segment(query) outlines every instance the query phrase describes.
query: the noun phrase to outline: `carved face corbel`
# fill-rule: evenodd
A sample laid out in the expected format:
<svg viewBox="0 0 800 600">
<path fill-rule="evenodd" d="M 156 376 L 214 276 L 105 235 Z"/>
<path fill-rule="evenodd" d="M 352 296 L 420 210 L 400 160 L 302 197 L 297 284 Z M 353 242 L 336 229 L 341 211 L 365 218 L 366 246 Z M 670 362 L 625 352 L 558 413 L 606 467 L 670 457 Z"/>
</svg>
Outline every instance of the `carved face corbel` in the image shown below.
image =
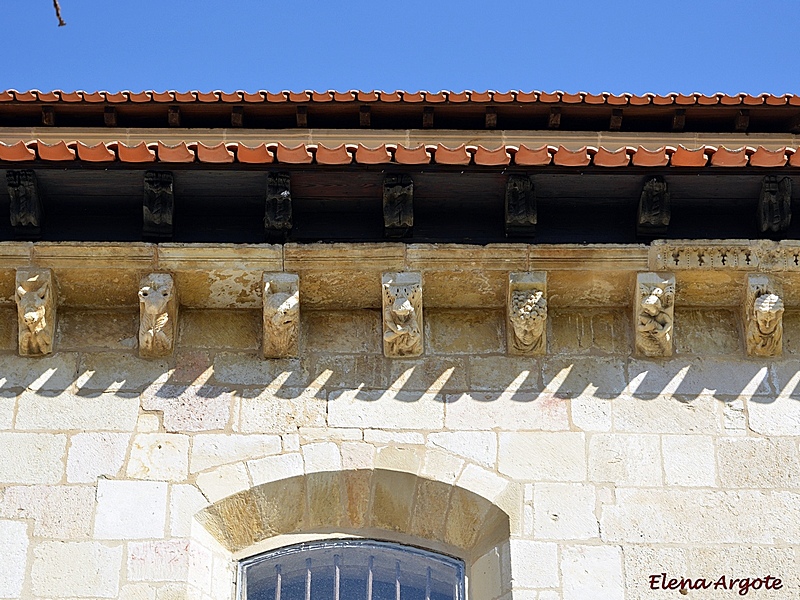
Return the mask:
<svg viewBox="0 0 800 600">
<path fill-rule="evenodd" d="M 637 273 L 637 290 L 634 301 L 635 348 L 637 355 L 652 357 L 667 357 L 672 355 L 674 342 L 674 310 L 675 280 L 673 274 L 655 273 Z"/>
<path fill-rule="evenodd" d="M 520 355 L 540 355 L 546 353 L 547 287 L 546 272 L 528 272 L 526 273 L 509 273 L 509 282 L 507 309 L 508 313 L 507 326 L 507 346 L 509 354 Z"/>
<path fill-rule="evenodd" d="M 177 330 L 178 307 L 177 293 L 172 276 L 164 273 L 152 273 L 141 279 L 140 288 L 138 294 L 140 306 L 139 343 L 139 353 L 141 357 L 152 358 L 168 356 L 173 352 Z"/>
<path fill-rule="evenodd" d="M 48 269 L 30 269 L 16 271 L 16 283 L 15 296 L 18 312 L 18 338 L 19 354 L 23 356 L 43 356 L 52 352 L 55 328 L 56 310 L 52 272 Z"/>
<path fill-rule="evenodd" d="M 262 349 L 264 358 L 278 358 L 295 357 L 299 355 L 299 333 L 300 315 L 299 292 L 299 278 L 297 274 L 283 273 L 264 273 L 263 280 L 263 336 Z"/>
<path fill-rule="evenodd" d="M 745 330 L 745 343 L 748 356 L 765 357 L 777 357 L 782 353 L 782 320 L 784 309 L 781 291 L 772 276 L 749 274 L 747 278 L 747 283 L 745 293 L 743 322 Z"/>
<path fill-rule="evenodd" d="M 422 283 L 420 273 L 410 272 L 384 273 L 382 279 L 383 315 L 383 345 L 385 357 L 412 357 L 421 355 L 423 351 Z"/>
</svg>

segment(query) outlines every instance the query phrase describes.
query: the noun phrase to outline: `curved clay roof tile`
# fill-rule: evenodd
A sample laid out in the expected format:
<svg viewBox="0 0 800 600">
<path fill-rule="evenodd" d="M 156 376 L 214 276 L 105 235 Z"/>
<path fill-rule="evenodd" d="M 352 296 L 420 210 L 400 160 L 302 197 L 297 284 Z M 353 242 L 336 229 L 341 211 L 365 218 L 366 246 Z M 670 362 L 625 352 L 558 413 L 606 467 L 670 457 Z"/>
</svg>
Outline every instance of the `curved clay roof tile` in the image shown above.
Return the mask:
<svg viewBox="0 0 800 600">
<path fill-rule="evenodd" d="M 356 162 L 360 164 L 382 164 L 391 162 L 391 156 L 385 144 L 383 144 L 375 148 L 369 148 L 360 143 L 359 142 L 355 156 Z"/>
<path fill-rule="evenodd" d="M 138 93 L 129 93 L 128 97 L 131 102 L 140 103 L 145 103 L 151 101 L 151 92 L 143 91 Z"/>
<path fill-rule="evenodd" d="M 129 146 L 121 142 L 117 144 L 117 156 L 121 162 L 134 163 L 141 163 L 154 162 L 156 159 L 155 153 L 152 149 L 148 148 L 146 144 L 142 142 L 134 146 Z"/>
<path fill-rule="evenodd" d="M 199 161 L 204 163 L 219 164 L 232 163 L 234 160 L 234 155 L 223 142 L 213 146 L 209 146 L 203 143 L 198 143 L 197 148 L 197 157 Z"/>
<path fill-rule="evenodd" d="M 455 148 L 450 148 L 438 143 L 436 147 L 434 158 L 436 164 L 453 165 L 469 165 L 471 158 L 466 149 L 466 145 L 462 144 Z"/>
<path fill-rule="evenodd" d="M 754 167 L 781 167 L 785 165 L 787 161 L 786 152 L 786 147 L 773 151 L 768 150 L 762 146 L 759 146 L 753 154 L 749 158 L 749 164 Z"/>
<path fill-rule="evenodd" d="M 593 157 L 593 161 L 594 165 L 602 167 L 621 167 L 628 166 L 630 159 L 626 147 L 622 147 L 615 151 L 610 151 L 601 146 Z"/>
<path fill-rule="evenodd" d="M 274 156 L 267 147 L 266 144 L 261 144 L 255 147 L 250 147 L 243 144 L 239 143 L 236 155 L 238 163 L 251 164 L 271 164 L 274 160 Z"/>
<path fill-rule="evenodd" d="M 663 146 L 655 150 L 649 150 L 641 146 L 639 146 L 633 156 L 633 166 L 650 167 L 661 167 L 669 165 L 669 157 L 666 152 L 666 148 Z"/>
<path fill-rule="evenodd" d="M 276 154 L 278 162 L 292 164 L 309 164 L 313 162 L 313 157 L 304 143 L 293 147 L 288 147 L 281 143 L 278 144 Z"/>
<path fill-rule="evenodd" d="M 159 141 L 157 145 L 157 154 L 159 162 L 174 163 L 190 163 L 195 161 L 195 153 L 187 147 L 186 143 L 182 142 L 174 146 L 168 146 Z"/>
<path fill-rule="evenodd" d="M 711 165 L 718 167 L 743 167 L 747 165 L 748 159 L 745 146 L 737 150 L 730 150 L 723 146 L 721 146 L 711 155 Z"/>
<path fill-rule="evenodd" d="M 470 98 L 468 92 L 464 91 L 459 92 L 451 92 L 448 96 L 448 101 L 451 103 L 461 103 L 468 102 Z"/>
<path fill-rule="evenodd" d="M 394 161 L 400 164 L 413 165 L 429 164 L 431 161 L 431 156 L 425 147 L 426 146 L 421 145 L 414 148 L 408 148 L 399 144 L 394 153 Z"/>
<path fill-rule="evenodd" d="M 510 164 L 510 157 L 505 146 L 500 146 L 494 150 L 490 150 L 481 145 L 479 145 L 474 154 L 475 164 L 485 166 L 498 166 Z"/>
<path fill-rule="evenodd" d="M 81 142 L 78 142 L 77 147 L 77 152 L 79 159 L 88 162 L 112 162 L 116 160 L 116 154 L 108 148 L 105 144 L 101 143 L 91 146 L 89 146 Z"/>
<path fill-rule="evenodd" d="M 71 161 L 75 159 L 75 151 L 67 146 L 67 144 L 63 141 L 50 145 L 45 143 L 40 140 L 37 140 L 37 152 L 40 159 L 47 161 Z"/>
<path fill-rule="evenodd" d="M 352 163 L 352 156 L 347 150 L 346 146 L 342 144 L 333 148 L 330 148 L 320 143 L 317 148 L 315 157 L 317 164 L 332 165 L 346 165 Z"/>
<path fill-rule="evenodd" d="M 521 166 L 544 166 L 549 165 L 551 161 L 551 157 L 548 146 L 543 146 L 539 148 L 532 149 L 523 144 L 521 144 L 514 156 L 514 164 Z"/>
<path fill-rule="evenodd" d="M 0 161 L 18 162 L 23 161 L 31 161 L 36 159 L 36 153 L 21 140 L 13 144 L 7 145 L 1 142 L 0 143 Z"/>
<path fill-rule="evenodd" d="M 588 152 L 588 148 L 585 146 L 576 151 L 572 151 L 560 145 L 553 158 L 555 165 L 562 166 L 588 166 L 591 160 Z"/>
<path fill-rule="evenodd" d="M 671 166 L 676 167 L 702 167 L 707 164 L 706 147 L 701 147 L 694 150 L 687 149 L 681 144 L 672 155 L 670 161 Z"/>
</svg>

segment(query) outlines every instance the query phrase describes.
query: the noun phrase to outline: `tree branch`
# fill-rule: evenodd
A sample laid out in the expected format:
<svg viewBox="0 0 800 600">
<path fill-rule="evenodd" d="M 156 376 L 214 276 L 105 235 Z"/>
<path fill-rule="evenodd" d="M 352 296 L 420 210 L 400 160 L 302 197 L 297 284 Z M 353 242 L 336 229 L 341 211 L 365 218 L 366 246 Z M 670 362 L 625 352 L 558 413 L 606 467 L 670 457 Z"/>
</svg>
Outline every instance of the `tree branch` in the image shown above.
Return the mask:
<svg viewBox="0 0 800 600">
<path fill-rule="evenodd" d="M 58 21 L 59 22 L 58 26 L 60 27 L 66 25 L 66 23 L 62 18 L 61 14 L 61 10 L 59 2 L 59 0 L 53 0 L 53 3 Z"/>
</svg>

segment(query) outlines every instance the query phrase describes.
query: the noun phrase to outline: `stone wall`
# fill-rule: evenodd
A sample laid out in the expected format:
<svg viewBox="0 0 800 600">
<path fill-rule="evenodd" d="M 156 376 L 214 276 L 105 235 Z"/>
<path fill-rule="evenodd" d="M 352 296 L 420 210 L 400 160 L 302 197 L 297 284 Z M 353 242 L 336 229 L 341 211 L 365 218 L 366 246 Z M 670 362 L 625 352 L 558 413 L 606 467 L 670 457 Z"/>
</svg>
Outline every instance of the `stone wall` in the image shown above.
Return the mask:
<svg viewBox="0 0 800 600">
<path fill-rule="evenodd" d="M 800 359 L 800 312 L 787 311 L 784 317 L 784 357 L 775 360 L 745 358 L 737 307 L 675 308 L 675 353 L 669 359 L 634 359 L 630 307 L 575 308 L 554 306 L 548 317 L 548 354 L 532 358 L 507 356 L 503 309 L 425 308 L 425 356 L 408 360 L 383 357 L 380 310 L 303 310 L 299 359 L 260 359 L 260 310 L 182 310 L 174 356 L 163 359 L 142 360 L 137 353 L 138 310 L 60 308 L 54 354 L 43 358 L 17 357 L 16 311 L 0 308 L 0 598 L 122 598 L 128 600 L 233 599 L 236 560 L 268 548 L 337 534 L 370 536 L 414 543 L 460 556 L 467 562 L 470 598 L 486 600 L 512 595 L 526 600 L 654 598 L 666 593 L 649 589 L 651 574 L 708 579 L 780 577 L 782 589 L 756 592 L 767 598 L 796 598 L 800 590 Z M 693 598 L 728 598 L 738 591 L 689 590 Z"/>
</svg>

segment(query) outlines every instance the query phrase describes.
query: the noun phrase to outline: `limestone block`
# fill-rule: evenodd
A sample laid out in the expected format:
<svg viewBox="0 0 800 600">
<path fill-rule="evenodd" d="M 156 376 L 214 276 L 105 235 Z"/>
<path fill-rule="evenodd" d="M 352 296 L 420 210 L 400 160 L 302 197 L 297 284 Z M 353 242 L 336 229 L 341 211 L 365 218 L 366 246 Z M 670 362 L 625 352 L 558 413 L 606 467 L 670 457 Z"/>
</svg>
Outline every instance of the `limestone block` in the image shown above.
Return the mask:
<svg viewBox="0 0 800 600">
<path fill-rule="evenodd" d="M 744 327 L 744 338 L 746 351 L 748 356 L 769 357 L 775 357 L 782 355 L 783 339 L 783 322 L 784 306 L 782 289 L 771 276 L 759 274 L 747 274 L 742 319 Z"/>
<path fill-rule="evenodd" d="M 135 542 L 129 542 L 127 552 L 127 580 L 132 581 L 186 581 L 189 568 L 190 542 L 185 539 L 172 539 L 166 540 Z"/>
<path fill-rule="evenodd" d="M 797 355 L 800 351 L 800 310 L 787 309 L 784 313 L 783 318 L 783 350 L 786 355 Z"/>
<path fill-rule="evenodd" d="M 602 598 L 606 600 L 623 600 L 625 596 L 622 571 L 622 553 L 620 548 L 615 546 L 567 546 L 562 549 L 561 560 L 561 572 L 563 580 L 563 600 L 583 600 L 587 598 Z"/>
<path fill-rule="evenodd" d="M 281 452 L 281 438 L 277 435 L 232 435 L 210 434 L 197 434 L 192 439 L 192 445 L 190 471 L 194 473 L 225 464 L 277 454 Z"/>
<path fill-rule="evenodd" d="M 507 343 L 508 353 L 514 355 L 538 355 L 545 354 L 547 350 L 547 272 L 518 272 L 509 274 L 507 309 L 508 319 L 506 323 Z"/>
<path fill-rule="evenodd" d="M 119 594 L 119 600 L 156 600 L 156 588 L 150 584 L 144 583 L 131 583 L 121 586 Z"/>
<path fill-rule="evenodd" d="M 281 436 L 283 447 L 283 453 L 294 452 L 299 452 L 300 448 L 300 438 L 299 434 L 293 433 L 286 433 Z"/>
<path fill-rule="evenodd" d="M 54 396 L 31 391 L 24 391 L 18 399 L 18 408 L 16 422 L 16 428 L 20 430 L 54 430 L 133 431 L 136 424 L 139 407 L 138 397 L 131 395 L 104 393 L 92 396 L 75 394 L 66 391 Z"/>
<path fill-rule="evenodd" d="M 149 388 L 141 395 L 141 405 L 144 410 L 163 410 L 163 425 L 168 432 L 185 432 L 221 430 L 226 428 L 230 422 L 233 396 L 226 388 L 211 386 L 185 386 L 163 385 L 159 387 Z"/>
<path fill-rule="evenodd" d="M 383 359 L 388 365 L 389 369 L 388 380 L 390 389 L 412 391 L 418 390 L 433 393 L 460 391 L 468 389 L 466 381 L 466 369 L 462 358 L 429 356 L 421 359 L 397 359 L 391 360 Z M 384 387 L 385 382 L 372 387 Z"/>
<path fill-rule="evenodd" d="M 211 348 L 221 350 L 254 350 L 258 348 L 260 333 L 258 312 L 254 310 L 236 310 L 232 309 L 222 310 L 187 310 L 181 312 L 178 336 L 178 343 L 180 347 L 194 348 Z"/>
<path fill-rule="evenodd" d="M 747 578 L 764 577 L 769 574 L 782 580 L 782 590 L 764 590 L 762 594 L 774 599 L 789 600 L 795 596 L 800 583 L 800 570 L 798 570 L 798 560 L 795 549 L 784 547 L 762 547 L 750 545 L 737 544 L 732 546 L 702 547 L 693 547 L 686 550 L 692 573 L 704 574 L 729 573 L 740 573 Z M 738 584 L 733 591 L 726 592 L 731 595 L 742 595 Z M 748 596 L 758 592 L 751 588 L 748 592 Z M 727 576 L 729 582 L 734 575 Z"/>
<path fill-rule="evenodd" d="M 189 437 L 185 435 L 162 433 L 145 433 L 134 436 L 126 471 L 128 478 L 179 482 L 186 479 L 188 467 Z"/>
<path fill-rule="evenodd" d="M 0 350 L 16 350 L 18 346 L 17 333 L 17 316 L 16 311 L 12 308 L 0 308 Z"/>
<path fill-rule="evenodd" d="M 509 484 L 509 480 L 496 474 L 492 471 L 486 469 L 473 464 L 467 464 L 457 481 L 457 486 L 463 489 L 468 490 L 492 502 L 496 502 L 498 498 L 504 494 Z"/>
<path fill-rule="evenodd" d="M 558 546 L 554 543 L 515 539 L 511 539 L 510 544 L 512 572 L 514 589 L 521 588 L 555 588 L 560 586 L 559 577 L 558 552 Z"/>
<path fill-rule="evenodd" d="M 722 438 L 717 440 L 717 459 L 719 466 L 719 477 L 721 486 L 731 488 L 800 488 L 800 462 L 796 441 L 785 438 L 749 438 Z"/>
<path fill-rule="evenodd" d="M 55 286 L 55 280 L 50 269 L 22 269 L 16 271 L 16 284 L 15 297 L 18 313 L 18 332 L 19 354 L 23 356 L 42 356 L 52 353 L 55 333 L 57 296 Z"/>
<path fill-rule="evenodd" d="M 468 358 L 468 362 L 470 389 L 478 391 L 489 391 L 530 392 L 543 390 L 540 382 L 541 362 L 527 357 L 485 356 L 475 355 Z"/>
<path fill-rule="evenodd" d="M 717 433 L 721 430 L 717 411 L 719 403 L 716 399 L 709 395 L 698 396 L 688 400 L 668 396 L 670 395 L 659 396 L 653 399 L 645 399 L 624 395 L 611 403 L 615 431 L 622 432 L 671 433 Z"/>
<path fill-rule="evenodd" d="M 253 480 L 253 484 L 257 486 L 266 483 L 303 475 L 304 473 L 304 464 L 302 455 L 297 452 L 248 461 L 247 466 Z"/>
<path fill-rule="evenodd" d="M 172 355 L 176 339 L 178 319 L 178 295 L 172 276 L 165 273 L 152 273 L 142 278 L 139 291 L 140 316 L 138 340 L 139 344 L 139 355 L 144 358 L 157 358 Z"/>
<path fill-rule="evenodd" d="M 422 307 L 422 281 L 421 274 L 416 272 L 398 272 L 396 273 L 383 273 L 382 278 L 383 352 L 386 357 L 412 357 L 422 355 L 424 346 L 424 325 Z"/>
<path fill-rule="evenodd" d="M 375 448 L 372 444 L 364 442 L 345 442 L 341 444 L 342 466 L 343 470 L 372 470 L 374 466 L 376 452 Z"/>
<path fill-rule="evenodd" d="M 226 497 L 251 487 L 247 471 L 243 463 L 233 463 L 235 464 L 223 465 L 212 470 L 203 472 L 198 475 L 196 479 L 197 485 L 207 499 L 213 503 Z"/>
<path fill-rule="evenodd" d="M 714 442 L 712 436 L 700 435 L 663 435 L 662 440 L 662 449 L 664 465 L 665 483 L 669 486 L 689 486 L 712 487 L 716 486 L 716 471 Z"/>
<path fill-rule="evenodd" d="M 346 392 L 334 392 L 329 395 L 328 410 L 328 425 L 332 427 L 352 427 L 363 428 L 413 430 L 435 430 L 442 429 L 444 424 L 444 405 L 441 396 L 406 392 L 383 392 L 371 391 L 356 393 Z"/>
<path fill-rule="evenodd" d="M 14 418 L 14 414 L 16 403 L 16 396 L 11 392 L 4 392 L 0 390 L 0 430 L 8 430 L 12 429 Z"/>
<path fill-rule="evenodd" d="M 360 429 L 352 428 L 337 428 L 335 429 L 323 427 L 300 427 L 298 430 L 301 444 L 307 444 L 320 441 L 345 441 L 343 440 L 355 441 L 363 439 L 363 434 Z"/>
<path fill-rule="evenodd" d="M 738 320 L 733 310 L 711 308 L 701 309 L 676 307 L 675 312 L 675 349 L 678 354 L 713 355 L 737 355 L 740 351 L 740 338 Z"/>
<path fill-rule="evenodd" d="M 745 413 L 744 401 L 741 399 L 736 399 L 722 403 L 723 423 L 723 427 L 726 433 L 730 435 L 747 435 L 747 417 Z"/>
<path fill-rule="evenodd" d="M 482 556 L 471 565 L 469 582 L 470 586 L 469 597 L 474 598 L 487 599 L 495 597 L 502 586 L 502 576 L 500 562 L 500 556 L 497 549 L 494 548 Z"/>
<path fill-rule="evenodd" d="M 601 432 L 610 431 L 612 427 L 612 406 L 614 401 L 596 398 L 589 396 L 580 396 L 570 400 L 570 411 L 572 422 L 576 428 L 589 432 Z"/>
<path fill-rule="evenodd" d="M 0 432 L 0 484 L 51 484 L 60 482 L 64 472 L 64 461 L 67 439 L 65 435 L 57 434 Z"/>
<path fill-rule="evenodd" d="M 301 427 L 321 427 L 325 425 L 326 402 L 324 398 L 318 398 L 314 389 L 309 391 L 300 389 L 282 388 L 278 393 L 268 390 L 259 393 L 254 390 L 243 391 L 239 404 L 239 423 L 234 426 L 235 430 L 244 433 L 279 433 L 294 432 Z"/>
<path fill-rule="evenodd" d="M 747 403 L 747 409 L 749 425 L 751 430 L 761 435 L 784 436 L 800 436 L 800 403 L 796 396 L 800 389 L 789 395 L 781 395 L 776 398 L 755 398 Z"/>
<path fill-rule="evenodd" d="M 85 539 L 90 537 L 92 526 L 92 517 L 94 509 L 95 487 L 91 486 L 12 486 L 5 489 L 5 493 L 0 499 L 0 517 L 23 519 L 33 519 L 34 523 L 33 533 L 37 537 L 64 539 Z"/>
<path fill-rule="evenodd" d="M 263 273 L 263 299 L 262 316 L 263 330 L 262 353 L 265 358 L 282 358 L 299 356 L 300 301 L 299 290 L 299 278 L 296 274 L 282 273 Z"/>
<path fill-rule="evenodd" d="M 612 482 L 618 485 L 643 486 L 657 486 L 662 485 L 660 442 L 658 436 L 642 434 L 596 434 L 591 436 L 589 446 L 589 476 L 591 481 Z"/>
<path fill-rule="evenodd" d="M 501 393 L 472 392 L 474 393 L 446 396 L 446 427 L 450 429 L 467 429 L 536 430 L 564 431 L 569 429 L 567 400 L 548 394 L 515 393 L 511 394 Z"/>
<path fill-rule="evenodd" d="M 29 541 L 27 533 L 27 523 L 20 521 L 0 520 L 0 554 L 3 558 L 3 567 L 0 571 L 0 598 L 14 598 L 21 597 L 26 568 Z"/>
<path fill-rule="evenodd" d="M 122 565 L 122 546 L 110 546 L 97 542 L 73 542 L 49 541 L 39 543 L 33 549 L 33 563 L 30 581 L 33 594 L 40 597 L 63 598 L 85 597 L 92 598 L 116 598 L 119 590 L 119 578 Z"/>
<path fill-rule="evenodd" d="M 163 384 L 170 378 L 172 370 L 168 361 L 164 360 L 145 360 L 129 354 L 103 352 L 99 353 L 82 353 L 76 381 L 82 392 L 91 391 L 126 392 L 140 392 L 150 386 Z"/>
<path fill-rule="evenodd" d="M 223 352 L 217 354 L 214 360 L 214 379 L 217 383 L 234 385 L 253 386 L 283 385 L 294 388 L 306 386 L 310 381 L 306 365 L 298 359 L 281 359 L 265 361 L 253 355 Z"/>
<path fill-rule="evenodd" d="M 506 348 L 504 322 L 507 318 L 503 311 L 483 309 L 474 310 L 462 309 L 431 309 L 427 315 L 426 333 L 431 354 L 483 354 L 504 353 Z"/>
<path fill-rule="evenodd" d="M 381 430 L 367 429 L 363 431 L 363 438 L 365 442 L 378 446 L 385 445 L 424 445 L 425 441 L 425 436 L 422 432 L 404 431 L 387 431 Z M 361 430 L 351 430 L 355 432 Z M 339 430 L 342 431 L 350 431 L 348 430 Z"/>
<path fill-rule="evenodd" d="M 67 481 L 71 483 L 94 483 L 99 476 L 113 477 L 117 476 L 123 465 L 131 437 L 131 434 L 101 432 L 103 433 L 78 433 L 71 437 L 67 462 Z"/>
<path fill-rule="evenodd" d="M 585 481 L 587 472 L 585 441 L 583 433 L 573 432 L 537 432 L 521 433 L 499 433 L 498 471 L 516 480 L 531 481 Z"/>
<path fill-rule="evenodd" d="M 599 538 L 599 525 L 595 513 L 596 495 L 594 486 L 582 484 L 548 483 L 535 483 L 533 494 L 533 504 L 534 520 L 533 531 L 536 538 L 556 540 L 586 540 Z"/>
<path fill-rule="evenodd" d="M 432 479 L 450 484 L 454 484 L 463 469 L 465 462 L 464 460 L 447 452 L 433 448 L 427 450 L 423 458 L 423 462 L 421 472 L 422 476 Z"/>
<path fill-rule="evenodd" d="M 497 438 L 495 432 L 483 431 L 451 431 L 428 434 L 428 441 L 430 445 L 437 446 L 485 467 L 494 468 L 497 457 Z"/>
<path fill-rule="evenodd" d="M 317 443 L 307 444 L 302 447 L 302 453 L 305 466 L 305 471 L 309 473 L 323 471 L 340 471 L 342 467 L 341 456 L 338 446 L 332 442 L 321 442 Z"/>
<path fill-rule="evenodd" d="M 128 539 L 163 538 L 165 534 L 167 499 L 167 484 L 163 482 L 147 481 L 118 481 L 99 479 L 97 485 L 97 506 L 95 518 L 94 534 L 96 539 Z"/>
<path fill-rule="evenodd" d="M 57 353 L 32 361 L 25 358 L 13 355 L 0 355 L 0 390 L 14 390 L 27 389 L 41 391 L 63 391 L 73 384 L 76 376 L 78 354 Z"/>
<path fill-rule="evenodd" d="M 673 351 L 675 279 L 673 275 L 665 273 L 638 273 L 637 278 L 637 289 L 634 299 L 633 321 L 634 325 L 635 351 L 639 356 L 662 357 L 671 356 Z"/>
<path fill-rule="evenodd" d="M 620 270 L 616 267 L 611 270 L 571 270 L 554 271 L 548 270 L 548 291 L 550 308 L 582 308 L 587 306 L 604 307 L 616 307 L 629 305 L 631 300 L 631 289 L 633 285 L 631 274 L 629 270 Z M 532 264 L 541 269 L 546 268 L 541 262 L 537 262 L 532 257 Z M 554 248 L 554 252 L 559 252 L 561 248 Z"/>
<path fill-rule="evenodd" d="M 576 357 L 572 358 L 554 357 L 543 360 L 543 379 L 545 392 L 567 398 L 574 398 L 580 396 L 588 396 L 598 398 L 616 398 L 622 393 L 626 385 L 626 380 L 623 362 L 616 358 L 599 357 Z"/>
<path fill-rule="evenodd" d="M 654 574 L 664 572 L 677 575 L 689 574 L 687 550 L 683 548 L 632 544 L 624 546 L 624 564 L 626 599 L 639 600 L 651 600 L 655 592 L 649 587 L 649 577 Z M 714 569 L 705 573 L 719 573 L 719 565 L 715 565 Z"/>
<path fill-rule="evenodd" d="M 628 354 L 630 350 L 630 327 L 627 312 L 620 309 L 569 308 L 550 311 L 549 318 L 552 335 L 549 340 L 551 354 L 568 354 L 568 355 L 601 353 L 606 354 Z"/>
<path fill-rule="evenodd" d="M 380 389 L 386 387 L 387 381 L 392 382 L 393 388 L 396 381 L 389 370 L 394 359 L 389 359 L 380 354 L 362 354 L 358 355 L 344 354 L 325 354 L 315 357 L 313 372 L 320 374 L 319 378 L 326 377 L 324 384 L 327 389 L 343 388 L 350 389 Z M 411 368 L 406 366 L 408 359 L 401 361 L 401 367 Z M 412 377 L 405 377 L 406 381 Z"/>
<path fill-rule="evenodd" d="M 115 310 L 92 310 L 70 309 L 65 308 L 60 311 L 57 327 L 56 345 L 61 350 L 85 350 L 91 348 L 107 350 L 131 350 L 136 347 L 138 319 L 135 311 L 125 309 Z"/>
<path fill-rule="evenodd" d="M 170 497 L 170 532 L 173 537 L 188 537 L 191 533 L 193 516 L 208 505 L 208 502 L 196 486 L 188 484 L 175 484 L 170 487 L 169 495 Z"/>
</svg>

